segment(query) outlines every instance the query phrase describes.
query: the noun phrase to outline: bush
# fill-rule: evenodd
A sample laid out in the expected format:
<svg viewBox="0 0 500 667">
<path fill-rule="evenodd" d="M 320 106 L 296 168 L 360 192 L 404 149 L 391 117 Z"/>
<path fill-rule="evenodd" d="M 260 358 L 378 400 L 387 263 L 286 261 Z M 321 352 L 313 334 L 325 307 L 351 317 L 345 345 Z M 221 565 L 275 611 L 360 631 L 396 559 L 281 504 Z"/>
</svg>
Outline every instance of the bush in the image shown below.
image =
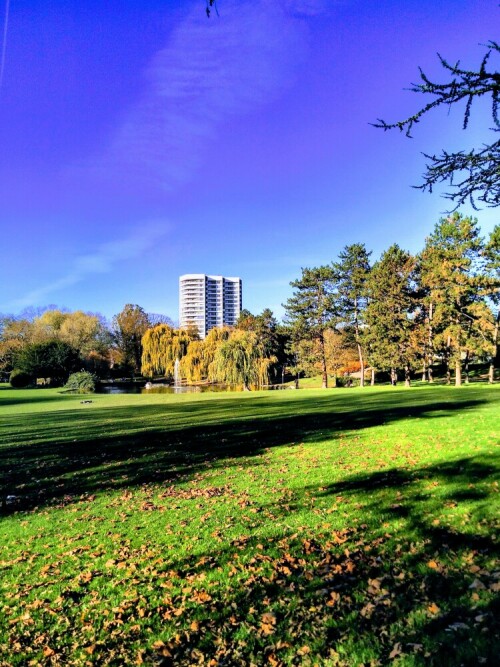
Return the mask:
<svg viewBox="0 0 500 667">
<path fill-rule="evenodd" d="M 28 386 L 33 383 L 33 378 L 27 373 L 23 371 L 18 369 L 14 369 L 11 373 L 9 379 L 10 384 L 14 388 L 24 388 Z"/>
<path fill-rule="evenodd" d="M 337 387 L 355 387 L 359 386 L 359 379 L 350 377 L 351 376 L 340 376 L 342 377 L 337 377 Z"/>
<path fill-rule="evenodd" d="M 78 393 L 94 393 L 98 382 L 98 378 L 90 372 L 84 371 L 78 372 L 70 375 L 67 382 L 64 387 L 67 390 L 74 391 Z"/>
</svg>

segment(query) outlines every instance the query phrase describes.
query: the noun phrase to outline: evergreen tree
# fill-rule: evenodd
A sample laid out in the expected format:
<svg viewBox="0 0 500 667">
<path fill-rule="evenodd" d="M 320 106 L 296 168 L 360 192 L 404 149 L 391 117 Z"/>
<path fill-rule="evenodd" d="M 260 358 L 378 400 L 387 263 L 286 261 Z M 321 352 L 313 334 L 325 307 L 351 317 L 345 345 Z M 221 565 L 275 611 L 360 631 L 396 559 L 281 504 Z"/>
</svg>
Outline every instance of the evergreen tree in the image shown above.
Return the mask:
<svg viewBox="0 0 500 667">
<path fill-rule="evenodd" d="M 500 55 L 500 45 L 493 40 L 486 44 L 487 50 L 478 68 L 472 70 L 463 68 L 458 61 L 454 66 L 439 55 L 439 59 L 446 78 L 444 82 L 433 81 L 420 69 L 421 83 L 411 85 L 410 91 L 432 97 L 431 100 L 416 113 L 401 121 L 390 124 L 380 119 L 375 126 L 387 130 L 397 128 L 410 138 L 414 126 L 419 123 L 424 115 L 439 107 L 449 108 L 453 105 L 464 102 L 463 130 L 467 128 L 473 102 L 481 98 L 490 98 L 493 126 L 489 131 L 496 133 L 500 130 L 499 105 L 500 83 L 500 71 L 490 68 L 491 55 Z M 457 208 L 468 201 L 476 208 L 475 199 L 491 207 L 500 206 L 500 140 L 493 134 L 490 141 L 470 150 L 451 152 L 443 150 L 440 155 L 425 155 L 428 161 L 420 190 L 431 192 L 436 185 L 445 182 L 449 182 L 450 190 L 444 196 L 454 202 Z"/>
<path fill-rule="evenodd" d="M 478 329 L 480 317 L 479 304 L 484 298 L 484 276 L 481 272 L 481 257 L 483 250 L 483 244 L 475 218 L 465 217 L 455 211 L 451 216 L 442 219 L 437 223 L 433 232 L 427 239 L 420 257 L 421 284 L 426 293 L 425 300 L 428 313 L 428 337 L 431 356 L 440 352 L 446 364 L 448 383 L 451 376 L 451 364 L 455 364 L 455 384 L 460 385 L 462 380 L 461 361 L 467 350 L 469 337 L 474 336 Z"/>
<path fill-rule="evenodd" d="M 367 328 L 364 332 L 363 337 L 368 350 L 370 363 L 381 370 L 391 370 L 391 384 L 396 384 L 398 368 L 404 370 L 405 384 L 410 386 L 410 372 L 416 358 L 413 335 L 414 313 L 416 308 L 415 289 L 415 258 L 395 244 L 383 253 L 379 261 L 374 265 L 367 282 L 368 303 L 366 308 L 365 317 Z"/>
<path fill-rule="evenodd" d="M 485 248 L 484 254 L 486 261 L 486 270 L 489 284 L 488 295 L 496 311 L 492 333 L 492 352 L 489 373 L 489 382 L 493 384 L 495 371 L 500 362 L 499 336 L 500 318 L 500 225 L 496 225 L 491 234 L 488 242 Z"/>
<path fill-rule="evenodd" d="M 363 321 L 364 310 L 366 306 L 366 284 L 370 270 L 369 258 L 372 253 L 367 251 L 365 245 L 360 243 L 356 243 L 347 246 L 339 253 L 339 261 L 333 264 L 335 273 L 338 298 L 339 314 L 344 326 L 347 330 L 352 329 L 360 363 L 360 386 L 364 387 L 365 362 L 362 344 L 361 329 Z"/>
<path fill-rule="evenodd" d="M 293 295 L 285 305 L 287 321 L 291 328 L 293 337 L 295 341 L 305 340 L 316 343 L 315 347 L 322 374 L 322 385 L 325 389 L 328 385 L 327 364 L 325 346 L 325 332 L 332 324 L 337 316 L 338 306 L 335 297 L 335 272 L 331 266 L 323 266 L 318 268 L 302 268 L 302 277 L 290 283 L 295 290 Z"/>
</svg>

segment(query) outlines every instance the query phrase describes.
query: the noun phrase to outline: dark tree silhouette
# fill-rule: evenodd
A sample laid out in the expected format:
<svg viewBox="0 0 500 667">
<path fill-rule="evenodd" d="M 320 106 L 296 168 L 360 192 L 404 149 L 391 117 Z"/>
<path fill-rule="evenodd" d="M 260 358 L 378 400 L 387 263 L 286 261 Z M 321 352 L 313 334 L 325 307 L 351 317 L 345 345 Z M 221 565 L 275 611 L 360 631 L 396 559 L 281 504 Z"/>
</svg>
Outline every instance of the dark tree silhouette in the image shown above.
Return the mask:
<svg viewBox="0 0 500 667">
<path fill-rule="evenodd" d="M 206 14 L 209 19 L 213 10 L 215 10 L 216 14 L 218 14 L 216 0 L 206 0 Z"/>
<path fill-rule="evenodd" d="M 454 210 L 468 201 L 477 209 L 476 201 L 490 207 L 500 206 L 500 139 L 468 151 L 448 152 L 444 150 L 440 155 L 424 154 L 428 161 L 422 184 L 416 187 L 424 191 L 432 192 L 434 186 L 439 183 L 448 182 L 451 189 L 443 196 L 456 204 Z M 465 104 L 463 123 L 463 129 L 467 129 L 473 102 L 482 97 L 491 97 L 491 113 L 494 126 L 491 131 L 500 132 L 499 110 L 500 72 L 487 69 L 492 53 L 500 54 L 500 46 L 497 42 L 491 41 L 486 44 L 487 50 L 477 71 L 460 68 L 460 61 L 453 65 L 438 54 L 441 64 L 448 76 L 448 81 L 444 83 L 437 83 L 429 79 L 420 68 L 421 83 L 412 84 L 411 91 L 431 96 L 433 99 L 411 116 L 401 121 L 390 123 L 380 119 L 373 126 L 386 130 L 398 129 L 411 138 L 414 127 L 425 114 L 438 107 L 449 106 L 464 100 Z"/>
</svg>

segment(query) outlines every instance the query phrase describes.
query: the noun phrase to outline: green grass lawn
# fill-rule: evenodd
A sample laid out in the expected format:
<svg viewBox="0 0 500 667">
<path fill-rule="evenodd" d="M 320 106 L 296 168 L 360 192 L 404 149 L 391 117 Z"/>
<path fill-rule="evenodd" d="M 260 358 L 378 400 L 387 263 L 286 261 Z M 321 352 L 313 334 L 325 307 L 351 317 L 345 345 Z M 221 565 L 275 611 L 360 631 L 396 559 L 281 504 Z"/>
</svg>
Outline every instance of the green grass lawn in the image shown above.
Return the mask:
<svg viewBox="0 0 500 667">
<path fill-rule="evenodd" d="M 63 395 L 54 390 L 0 390 L 0 488 L 9 499 L 0 518 L 0 665 L 133 665 L 137 664 L 238 666 L 261 665 L 497 665 L 500 652 L 499 613 L 500 567 L 498 559 L 498 450 L 500 426 L 500 386 L 381 388 L 177 395 Z"/>
</svg>

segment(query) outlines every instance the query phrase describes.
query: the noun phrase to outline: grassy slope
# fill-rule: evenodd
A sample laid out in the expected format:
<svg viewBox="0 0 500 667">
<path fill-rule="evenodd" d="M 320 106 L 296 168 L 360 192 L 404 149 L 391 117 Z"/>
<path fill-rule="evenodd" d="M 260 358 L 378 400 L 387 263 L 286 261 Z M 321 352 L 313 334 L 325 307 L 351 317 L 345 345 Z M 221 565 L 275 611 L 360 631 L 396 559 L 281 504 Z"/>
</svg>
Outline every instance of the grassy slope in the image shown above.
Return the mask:
<svg viewBox="0 0 500 667">
<path fill-rule="evenodd" d="M 160 655 L 164 665 L 203 664 L 225 665 L 336 664 L 458 665 L 495 664 L 500 648 L 495 618 L 499 578 L 497 529 L 498 505 L 498 433 L 500 429 L 500 388 L 479 386 L 461 388 L 378 389 L 237 394 L 92 396 L 92 405 L 53 390 L 0 391 L 0 487 L 19 496 L 18 506 L 0 519 L 0 665 L 34 664 L 121 665 L 148 663 Z"/>
</svg>

